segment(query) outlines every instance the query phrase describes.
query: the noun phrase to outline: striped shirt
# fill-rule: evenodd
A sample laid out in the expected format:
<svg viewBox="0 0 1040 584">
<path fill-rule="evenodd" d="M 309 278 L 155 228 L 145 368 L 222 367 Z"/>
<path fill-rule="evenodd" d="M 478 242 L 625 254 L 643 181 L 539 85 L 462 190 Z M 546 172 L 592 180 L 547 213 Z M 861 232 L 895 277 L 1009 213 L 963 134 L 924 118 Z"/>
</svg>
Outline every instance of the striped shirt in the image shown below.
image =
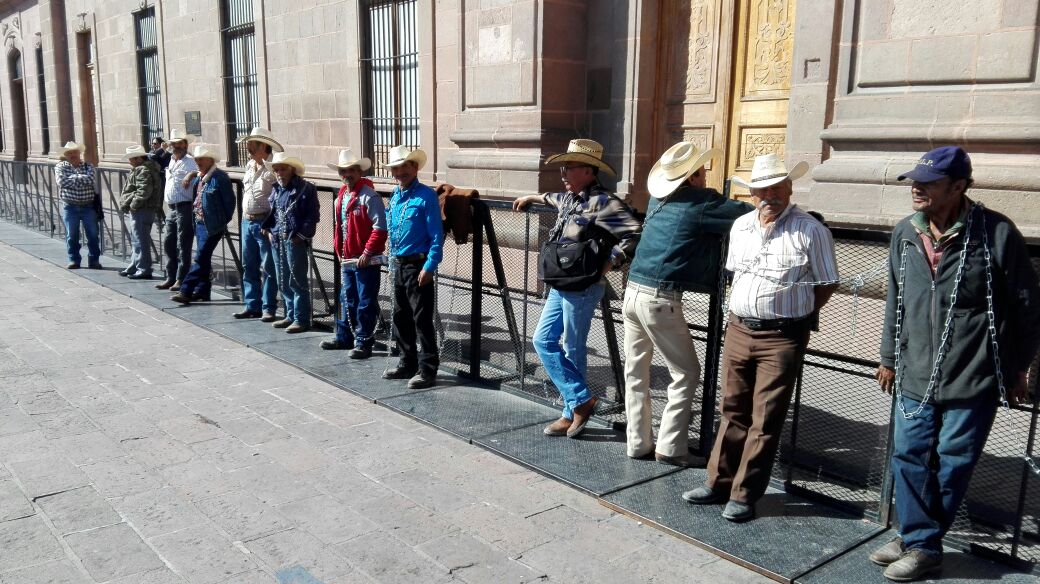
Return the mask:
<svg viewBox="0 0 1040 584">
<path fill-rule="evenodd" d="M 165 172 L 166 180 L 164 196 L 164 200 L 167 205 L 173 205 L 185 202 L 191 202 L 193 199 L 193 195 L 189 189 L 183 186 L 182 182 L 189 173 L 199 171 L 198 167 L 192 156 L 186 154 L 181 159 L 171 158 Z"/>
<path fill-rule="evenodd" d="M 726 269 L 734 274 L 729 306 L 731 311 L 739 317 L 763 319 L 796 318 L 808 315 L 814 310 L 814 294 L 812 282 L 836 284 L 839 277 L 832 236 L 824 225 L 791 203 L 775 222 L 765 226 L 760 225 L 758 209 L 737 219 L 731 230 Z"/>
<path fill-rule="evenodd" d="M 250 159 L 247 164 L 242 181 L 243 185 L 242 210 L 243 215 L 267 215 L 271 210 L 269 199 L 273 186 L 277 179 L 276 175 L 262 164 Z"/>
<path fill-rule="evenodd" d="M 90 163 L 82 162 L 76 167 L 66 160 L 61 160 L 54 166 L 61 200 L 69 204 L 84 206 L 93 204 L 95 200 L 95 192 L 94 169 Z"/>
</svg>

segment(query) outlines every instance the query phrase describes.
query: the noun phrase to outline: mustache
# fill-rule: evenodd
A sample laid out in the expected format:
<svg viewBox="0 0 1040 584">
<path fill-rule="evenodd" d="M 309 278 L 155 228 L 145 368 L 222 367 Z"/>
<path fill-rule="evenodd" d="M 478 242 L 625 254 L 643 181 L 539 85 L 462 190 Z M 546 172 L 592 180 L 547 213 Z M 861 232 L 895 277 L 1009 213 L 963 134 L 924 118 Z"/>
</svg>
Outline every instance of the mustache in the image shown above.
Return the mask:
<svg viewBox="0 0 1040 584">
<path fill-rule="evenodd" d="M 759 202 L 758 207 L 763 208 L 769 205 L 775 204 L 779 204 L 781 201 L 778 199 L 764 199 Z"/>
</svg>

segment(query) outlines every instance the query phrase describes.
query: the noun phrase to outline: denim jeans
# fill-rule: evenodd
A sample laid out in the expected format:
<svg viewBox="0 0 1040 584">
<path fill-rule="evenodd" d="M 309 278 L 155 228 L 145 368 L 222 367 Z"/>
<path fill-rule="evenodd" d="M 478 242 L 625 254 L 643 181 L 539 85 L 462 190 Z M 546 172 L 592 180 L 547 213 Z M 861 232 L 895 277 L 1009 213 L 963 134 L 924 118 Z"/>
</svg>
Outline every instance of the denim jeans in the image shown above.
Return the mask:
<svg viewBox="0 0 1040 584">
<path fill-rule="evenodd" d="M 63 210 L 63 220 L 66 230 L 66 243 L 69 262 L 77 265 L 81 264 L 80 224 L 82 223 L 88 242 L 88 259 L 90 264 L 96 264 L 99 260 L 101 253 L 99 241 L 99 229 L 97 213 L 93 205 L 74 205 L 66 203 Z"/>
<path fill-rule="evenodd" d="M 241 259 L 243 267 L 243 298 L 245 310 L 252 312 L 262 312 L 275 315 L 277 309 L 277 283 L 275 274 L 274 259 L 269 238 L 261 233 L 261 222 L 243 219 L 241 226 Z"/>
<path fill-rule="evenodd" d="M 132 246 L 132 253 L 127 270 L 130 274 L 140 273 L 152 275 L 151 232 L 155 217 L 154 211 L 132 211 L 126 215 L 127 219 L 127 226 Z"/>
<path fill-rule="evenodd" d="M 164 226 L 163 246 L 166 259 L 165 275 L 168 281 L 183 281 L 191 265 L 192 251 L 192 245 L 195 223 L 191 202 L 183 202 L 171 209 L 167 207 L 167 214 Z"/>
<path fill-rule="evenodd" d="M 378 298 L 381 276 L 379 266 L 371 266 L 364 268 L 343 267 L 339 317 L 336 321 L 336 341 L 359 348 L 371 348 L 374 342 L 374 334 L 378 313 Z"/>
<path fill-rule="evenodd" d="M 196 250 L 193 264 L 187 274 L 182 281 L 181 293 L 193 297 L 199 296 L 204 297 L 210 296 L 211 291 L 212 255 L 215 249 L 220 244 L 224 231 L 210 233 L 203 222 L 196 222 L 194 230 L 196 237 Z"/>
<path fill-rule="evenodd" d="M 594 313 L 604 293 L 604 284 L 598 283 L 583 291 L 570 292 L 551 289 L 542 311 L 539 322 L 533 336 L 533 345 L 550 379 L 560 392 L 564 402 L 562 417 L 573 420 L 573 409 L 593 398 L 586 381 L 587 357 L 587 339 Z"/>
<path fill-rule="evenodd" d="M 995 416 L 997 403 L 995 395 L 989 394 L 964 402 L 938 405 L 928 402 L 920 414 L 907 421 L 897 408 L 895 414 L 892 463 L 895 491 L 895 506 L 900 524 L 900 533 L 907 549 L 916 548 L 935 555 L 941 555 L 943 537 L 954 521 L 956 513 L 967 491 L 973 470 L 984 446 Z M 909 412 L 916 410 L 920 402 L 904 397 L 905 409 Z"/>
<path fill-rule="evenodd" d="M 281 291 L 285 307 L 285 318 L 302 326 L 311 326 L 311 299 L 309 285 L 307 243 L 300 244 L 281 240 L 276 235 L 272 248 L 275 258 L 275 266 L 279 290 Z"/>
</svg>

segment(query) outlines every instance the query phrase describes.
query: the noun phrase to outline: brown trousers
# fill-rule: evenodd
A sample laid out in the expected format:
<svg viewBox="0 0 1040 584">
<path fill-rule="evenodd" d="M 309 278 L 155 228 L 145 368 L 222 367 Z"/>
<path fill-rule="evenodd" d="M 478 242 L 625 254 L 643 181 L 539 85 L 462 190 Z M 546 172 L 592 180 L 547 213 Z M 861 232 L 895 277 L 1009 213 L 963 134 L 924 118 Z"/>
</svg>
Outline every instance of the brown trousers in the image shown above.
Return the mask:
<svg viewBox="0 0 1040 584">
<path fill-rule="evenodd" d="M 810 322 L 805 321 L 779 331 L 752 331 L 731 317 L 726 335 L 723 355 L 724 393 L 720 406 L 722 419 L 707 467 L 708 473 L 706 485 L 716 491 L 729 490 L 731 500 L 753 504 L 764 494 L 769 482 L 772 466 L 798 374 L 801 368 L 810 333 Z"/>
</svg>

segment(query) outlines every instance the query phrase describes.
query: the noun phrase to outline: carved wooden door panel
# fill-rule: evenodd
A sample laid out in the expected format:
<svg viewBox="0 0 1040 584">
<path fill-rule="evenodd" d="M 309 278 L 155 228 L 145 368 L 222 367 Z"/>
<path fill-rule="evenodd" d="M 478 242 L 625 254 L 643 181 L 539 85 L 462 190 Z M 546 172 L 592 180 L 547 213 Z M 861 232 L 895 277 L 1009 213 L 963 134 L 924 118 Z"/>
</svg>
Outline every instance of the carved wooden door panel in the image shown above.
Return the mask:
<svg viewBox="0 0 1040 584">
<path fill-rule="evenodd" d="M 736 46 L 733 72 L 726 159 L 727 177 L 735 174 L 748 178 L 755 156 L 775 152 L 783 158 L 792 69 L 793 35 L 795 0 L 743 0 L 738 3 Z M 741 198 L 747 195 L 746 190 L 733 187 L 732 194 Z"/>
</svg>

